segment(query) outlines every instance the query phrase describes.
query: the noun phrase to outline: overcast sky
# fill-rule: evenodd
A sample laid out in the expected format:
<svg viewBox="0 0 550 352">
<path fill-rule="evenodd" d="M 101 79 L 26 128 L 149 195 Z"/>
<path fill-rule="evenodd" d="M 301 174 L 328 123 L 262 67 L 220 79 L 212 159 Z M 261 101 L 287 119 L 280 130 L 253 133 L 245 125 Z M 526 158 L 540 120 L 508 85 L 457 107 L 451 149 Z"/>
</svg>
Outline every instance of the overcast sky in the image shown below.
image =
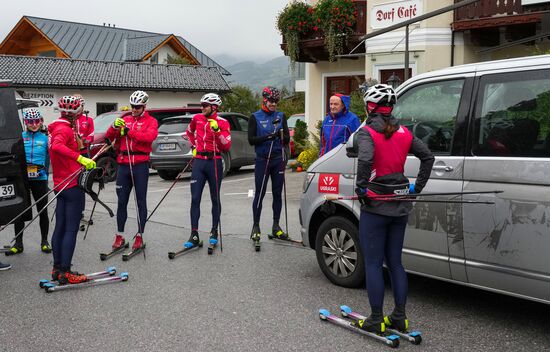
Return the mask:
<svg viewBox="0 0 550 352">
<path fill-rule="evenodd" d="M 162 33 L 172 33 L 183 37 L 209 56 L 225 54 L 242 59 L 268 59 L 284 55 L 279 45 L 281 38 L 276 28 L 276 17 L 289 0 L 142 0 L 95 0 L 91 1 L 69 0 L 30 0 L 20 1 L 6 0 L 1 3 L 0 18 L 0 37 L 2 41 L 23 15 L 102 25 L 104 23 L 116 24 L 116 27 Z"/>
</svg>

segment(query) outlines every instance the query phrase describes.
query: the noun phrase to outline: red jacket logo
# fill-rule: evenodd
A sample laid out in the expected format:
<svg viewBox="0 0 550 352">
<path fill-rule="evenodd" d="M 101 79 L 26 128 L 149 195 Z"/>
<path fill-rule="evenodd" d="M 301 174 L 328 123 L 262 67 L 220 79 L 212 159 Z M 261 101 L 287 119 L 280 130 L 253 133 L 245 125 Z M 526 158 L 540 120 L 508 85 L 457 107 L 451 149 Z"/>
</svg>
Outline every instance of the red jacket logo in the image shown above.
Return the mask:
<svg viewBox="0 0 550 352">
<path fill-rule="evenodd" d="M 339 174 L 320 174 L 319 179 L 318 188 L 318 192 L 321 193 L 331 193 L 338 194 L 339 192 Z"/>
</svg>

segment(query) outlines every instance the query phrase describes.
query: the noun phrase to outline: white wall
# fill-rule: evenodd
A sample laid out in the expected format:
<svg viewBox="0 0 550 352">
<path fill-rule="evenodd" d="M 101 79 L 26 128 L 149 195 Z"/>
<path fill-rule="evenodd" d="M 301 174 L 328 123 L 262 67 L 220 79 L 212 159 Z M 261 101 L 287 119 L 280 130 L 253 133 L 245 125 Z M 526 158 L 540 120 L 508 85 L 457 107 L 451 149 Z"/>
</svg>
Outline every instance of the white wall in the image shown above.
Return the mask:
<svg viewBox="0 0 550 352">
<path fill-rule="evenodd" d="M 16 88 L 16 91 L 21 91 L 28 95 L 32 99 L 42 101 L 44 105 L 38 108 L 44 117 L 46 125 L 59 117 L 59 113 L 53 110 L 57 105 L 57 100 L 64 95 L 72 95 L 78 93 L 82 95 L 85 100 L 85 110 L 88 110 L 91 117 L 97 116 L 96 107 L 96 103 L 116 103 L 118 109 L 124 106 L 129 106 L 129 96 L 133 93 L 134 89 L 130 90 L 92 90 L 60 89 L 56 90 L 48 89 L 36 89 Z M 148 106 L 149 108 L 184 107 L 188 104 L 198 104 L 204 92 L 188 93 L 190 92 L 161 92 L 154 91 L 146 93 L 150 95 Z"/>
<path fill-rule="evenodd" d="M 168 56 L 169 55 L 172 57 L 176 57 L 179 55 L 167 44 L 166 44 L 160 48 L 159 49 L 156 53 L 158 54 L 158 64 L 165 64 Z M 150 63 L 150 59 L 149 59 L 143 62 Z"/>
</svg>

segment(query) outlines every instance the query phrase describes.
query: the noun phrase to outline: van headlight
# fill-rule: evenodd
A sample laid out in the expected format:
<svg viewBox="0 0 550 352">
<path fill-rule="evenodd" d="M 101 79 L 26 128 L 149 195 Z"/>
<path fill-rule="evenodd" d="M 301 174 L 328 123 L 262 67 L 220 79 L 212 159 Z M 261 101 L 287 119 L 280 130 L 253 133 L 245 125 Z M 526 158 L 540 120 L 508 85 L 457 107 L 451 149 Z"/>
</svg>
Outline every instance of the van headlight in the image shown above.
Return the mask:
<svg viewBox="0 0 550 352">
<path fill-rule="evenodd" d="M 307 172 L 304 178 L 303 187 L 302 186 L 302 191 L 304 194 L 307 190 L 315 175 L 315 173 Z"/>
</svg>

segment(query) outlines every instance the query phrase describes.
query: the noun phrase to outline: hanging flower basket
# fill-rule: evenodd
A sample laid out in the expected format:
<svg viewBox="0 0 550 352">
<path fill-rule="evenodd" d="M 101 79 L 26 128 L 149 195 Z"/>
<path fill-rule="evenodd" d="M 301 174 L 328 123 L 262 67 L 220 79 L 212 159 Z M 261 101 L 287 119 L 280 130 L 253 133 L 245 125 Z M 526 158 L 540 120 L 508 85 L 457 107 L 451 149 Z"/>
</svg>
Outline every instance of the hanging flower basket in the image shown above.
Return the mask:
<svg viewBox="0 0 550 352">
<path fill-rule="evenodd" d="M 277 18 L 277 28 L 283 37 L 283 41 L 287 44 L 287 53 L 293 65 L 298 60 L 299 54 L 299 41 L 312 30 L 314 25 L 313 20 L 313 8 L 309 5 L 300 1 L 292 1 L 280 12 Z"/>
</svg>

